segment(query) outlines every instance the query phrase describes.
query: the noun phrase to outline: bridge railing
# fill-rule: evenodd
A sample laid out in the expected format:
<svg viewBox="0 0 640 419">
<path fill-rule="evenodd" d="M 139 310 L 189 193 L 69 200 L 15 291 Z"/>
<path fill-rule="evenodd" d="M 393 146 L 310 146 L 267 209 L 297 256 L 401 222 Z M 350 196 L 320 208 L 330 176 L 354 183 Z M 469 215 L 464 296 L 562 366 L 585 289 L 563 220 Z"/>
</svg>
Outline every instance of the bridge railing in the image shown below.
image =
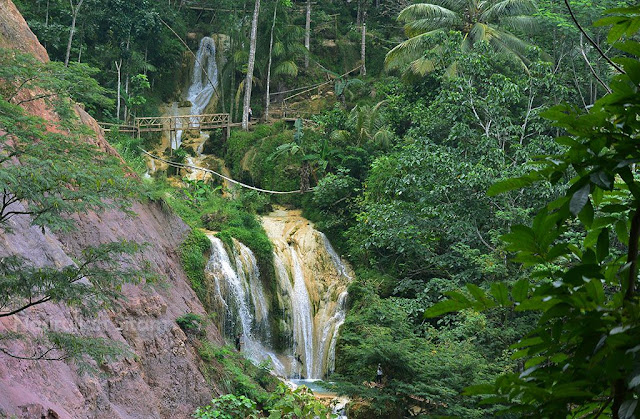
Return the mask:
<svg viewBox="0 0 640 419">
<path fill-rule="evenodd" d="M 135 125 L 140 132 L 148 132 L 171 131 L 197 129 L 206 129 L 223 128 L 229 126 L 229 114 L 205 114 L 201 115 L 186 115 L 158 117 L 141 117 L 135 119 Z"/>
<path fill-rule="evenodd" d="M 139 117 L 135 119 L 135 124 L 139 131 L 140 132 L 156 132 L 167 131 L 171 130 L 171 122 L 174 117 Z"/>
<path fill-rule="evenodd" d="M 113 132 L 133 134 L 137 133 L 137 126 L 133 125 L 129 125 L 119 124 L 112 123 L 98 122 L 98 124 L 104 132 Z"/>
<path fill-rule="evenodd" d="M 225 127 L 229 124 L 229 114 L 205 114 L 203 115 L 192 115 L 176 116 L 173 122 L 175 129 L 185 130 L 194 129 L 209 129 Z"/>
</svg>

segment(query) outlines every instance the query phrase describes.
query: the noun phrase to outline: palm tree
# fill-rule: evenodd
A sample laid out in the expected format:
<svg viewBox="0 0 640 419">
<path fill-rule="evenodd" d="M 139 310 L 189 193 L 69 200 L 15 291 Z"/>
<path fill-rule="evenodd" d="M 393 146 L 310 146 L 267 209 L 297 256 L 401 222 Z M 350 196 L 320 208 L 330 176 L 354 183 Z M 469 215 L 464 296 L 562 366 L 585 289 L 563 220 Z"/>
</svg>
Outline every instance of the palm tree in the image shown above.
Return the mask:
<svg viewBox="0 0 640 419">
<path fill-rule="evenodd" d="M 389 147 L 394 135 L 387 124 L 383 111 L 386 101 L 382 101 L 373 106 L 361 105 L 355 106 L 351 111 L 347 122 L 348 130 L 337 130 L 332 132 L 331 136 L 332 140 L 354 144 L 359 147 L 365 143 L 369 143 L 377 147 L 385 148 Z"/>
<path fill-rule="evenodd" d="M 464 51 L 470 50 L 476 42 L 485 41 L 496 51 L 505 53 L 520 63 L 525 69 L 529 62 L 525 56 L 525 52 L 529 44 L 509 32 L 506 28 L 527 31 L 536 27 L 536 21 L 532 15 L 537 9 L 533 0 L 434 0 L 429 2 L 413 4 L 402 10 L 397 19 L 405 23 L 405 32 L 409 38 L 392 49 L 385 58 L 386 69 L 406 69 L 408 73 L 424 75 L 434 70 L 439 64 L 427 56 L 428 52 L 437 53 L 439 46 L 433 41 L 450 30 L 459 31 L 464 35 L 460 48 Z M 449 71 L 456 71 L 451 66 Z"/>
</svg>

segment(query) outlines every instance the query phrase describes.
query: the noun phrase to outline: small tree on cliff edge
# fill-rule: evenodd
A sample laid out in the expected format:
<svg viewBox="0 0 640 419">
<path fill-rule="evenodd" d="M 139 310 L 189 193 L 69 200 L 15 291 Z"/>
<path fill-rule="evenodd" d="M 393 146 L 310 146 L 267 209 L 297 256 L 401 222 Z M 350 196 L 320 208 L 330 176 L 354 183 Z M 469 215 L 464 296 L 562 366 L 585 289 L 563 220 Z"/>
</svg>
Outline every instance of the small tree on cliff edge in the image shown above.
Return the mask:
<svg viewBox="0 0 640 419">
<path fill-rule="evenodd" d="M 40 227 L 45 234 L 49 231 L 69 232 L 74 229 L 73 214 L 115 208 L 127 211 L 130 201 L 137 193 L 138 182 L 125 174 L 119 160 L 102 152 L 86 140 L 93 132 L 79 122 L 69 97 L 84 101 L 100 100 L 101 90 L 90 88 L 98 84 L 82 72 L 83 66 L 66 68 L 60 63 L 42 63 L 31 56 L 7 49 L 0 49 L 0 173 L 0 233 L 9 234 L 20 217 L 29 217 L 31 225 Z M 118 298 L 120 285 L 137 277 L 140 273 L 124 265 L 138 248 L 138 244 L 122 241 L 84 249 L 76 262 L 60 268 L 52 266 L 35 266 L 25 258 L 3 252 L 0 262 L 0 318 L 12 316 L 44 302 L 63 303 L 75 306 L 87 314 L 95 313 Z M 34 342 L 32 336 L 21 336 L 15 333 L 0 334 L 0 342 L 22 337 L 31 341 L 34 351 L 28 354 L 15 354 L 0 345 L 0 352 L 19 359 L 74 359 L 80 361 L 86 354 L 97 360 L 123 353 L 122 347 L 103 339 L 87 338 L 45 329 L 43 335 Z M 55 110 L 60 119 L 57 123 L 26 114 L 20 106 L 32 102 L 43 102 L 47 108 Z"/>
</svg>

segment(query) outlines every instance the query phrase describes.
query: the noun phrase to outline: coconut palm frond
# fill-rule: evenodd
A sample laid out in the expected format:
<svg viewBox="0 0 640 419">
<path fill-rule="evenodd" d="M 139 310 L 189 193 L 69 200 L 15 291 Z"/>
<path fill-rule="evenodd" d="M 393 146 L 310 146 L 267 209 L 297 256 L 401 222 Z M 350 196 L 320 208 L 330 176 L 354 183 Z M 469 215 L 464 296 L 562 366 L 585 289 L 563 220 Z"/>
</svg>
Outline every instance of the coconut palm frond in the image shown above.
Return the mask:
<svg viewBox="0 0 640 419">
<path fill-rule="evenodd" d="M 240 83 L 236 92 L 235 101 L 236 110 L 237 109 L 239 109 L 239 107 L 243 92 L 244 92 L 245 79 Z"/>
<path fill-rule="evenodd" d="M 276 41 L 273 45 L 272 54 L 275 57 L 279 57 L 283 55 L 286 51 L 284 44 L 280 41 Z"/>
<path fill-rule="evenodd" d="M 473 47 L 473 38 L 469 35 L 471 34 L 466 34 L 463 38 L 463 39 L 461 43 L 461 50 L 464 51 L 470 51 Z"/>
<path fill-rule="evenodd" d="M 414 75 L 424 76 L 433 71 L 437 68 L 437 63 L 433 60 L 429 58 L 425 57 L 421 57 L 411 62 L 407 69 L 407 73 L 410 73 Z"/>
<path fill-rule="evenodd" d="M 494 37 L 500 40 L 510 50 L 524 58 L 525 53 L 531 46 L 531 45 L 505 30 L 500 30 L 494 27 Z"/>
<path fill-rule="evenodd" d="M 526 33 L 532 33 L 537 30 L 540 26 L 539 20 L 535 17 L 531 16 L 508 16 L 500 19 L 500 23 L 511 28 L 512 30 L 522 31 Z"/>
<path fill-rule="evenodd" d="M 387 125 L 376 132 L 372 139 L 373 142 L 377 145 L 386 148 L 390 146 L 392 141 L 394 138 L 394 134 Z"/>
<path fill-rule="evenodd" d="M 433 1 L 430 3 L 434 3 L 442 6 L 454 11 L 459 11 L 463 10 L 468 6 L 469 2 L 469 0 L 436 0 L 438 1 Z"/>
<path fill-rule="evenodd" d="M 330 137 L 333 141 L 346 143 L 350 142 L 351 138 L 351 134 L 349 131 L 345 130 L 336 130 L 331 133 Z"/>
<path fill-rule="evenodd" d="M 294 55 L 303 56 L 308 53 L 308 51 L 304 45 L 299 43 L 298 43 L 291 45 L 288 47 L 288 51 Z"/>
<path fill-rule="evenodd" d="M 242 50 L 236 50 L 236 51 L 233 55 L 233 61 L 236 63 L 246 63 L 248 59 L 248 54 L 246 51 Z"/>
<path fill-rule="evenodd" d="M 471 51 L 477 42 L 485 41 L 496 51 L 512 55 L 514 59 L 522 62 L 526 68 L 527 62 L 525 52 L 530 45 L 502 28 L 506 27 L 525 32 L 534 30 L 538 27 L 536 19 L 530 15 L 537 11 L 535 0 L 429 0 L 411 5 L 401 11 L 398 20 L 405 23 L 405 31 L 409 38 L 388 52 L 385 58 L 385 70 L 405 70 L 404 75 L 426 75 L 439 66 L 448 65 L 439 62 L 438 55 L 429 50 L 433 45 L 434 35 L 443 33 L 448 30 L 458 30 L 462 32 L 463 38 L 460 47 L 463 51 Z M 446 70 L 454 74 L 456 70 L 451 68 Z"/>
<path fill-rule="evenodd" d="M 535 4 L 532 0 L 502 0 L 492 5 L 482 12 L 479 19 L 484 22 L 495 22 L 501 18 L 511 16 L 515 16 L 530 15 L 536 12 L 537 8 Z"/>
<path fill-rule="evenodd" d="M 384 106 L 387 105 L 388 101 L 387 100 L 383 100 L 379 102 L 372 108 L 372 111 L 376 113 L 381 111 Z"/>
<path fill-rule="evenodd" d="M 476 23 L 472 28 L 468 35 L 469 41 L 472 45 L 480 41 L 488 41 L 493 36 L 493 32 L 489 26 L 485 24 L 481 23 Z"/>
<path fill-rule="evenodd" d="M 516 37 L 508 33 L 500 31 L 496 31 L 495 36 L 490 39 L 489 43 L 494 50 L 504 53 L 504 56 L 509 58 L 521 66 L 529 74 L 528 66 L 530 62 L 524 54 L 528 44 Z"/>
<path fill-rule="evenodd" d="M 385 58 L 385 67 L 387 70 L 402 69 L 418 58 L 424 56 L 424 52 L 431 48 L 434 36 L 443 32 L 443 29 L 439 29 L 428 32 L 412 37 L 401 43 L 388 52 Z"/>
<path fill-rule="evenodd" d="M 458 14 L 454 11 L 438 5 L 429 3 L 417 3 L 409 6 L 402 10 L 397 19 L 402 22 L 410 22 L 422 19 L 435 19 L 433 20 L 444 19 L 450 20 L 459 19 Z"/>
<path fill-rule="evenodd" d="M 452 64 L 445 69 L 445 78 L 452 78 L 457 77 L 458 73 L 458 64 L 457 62 L 453 62 Z"/>
<path fill-rule="evenodd" d="M 446 17 L 434 19 L 419 19 L 406 23 L 404 27 L 406 36 L 415 36 L 425 32 L 431 31 L 435 29 L 440 29 L 448 27 L 454 27 L 460 25 L 460 19 L 456 16 L 454 17 Z"/>
<path fill-rule="evenodd" d="M 289 60 L 285 61 L 279 63 L 273 70 L 273 75 L 279 75 L 296 77 L 298 74 L 298 69 L 299 71 L 297 64 L 293 61 Z"/>
</svg>

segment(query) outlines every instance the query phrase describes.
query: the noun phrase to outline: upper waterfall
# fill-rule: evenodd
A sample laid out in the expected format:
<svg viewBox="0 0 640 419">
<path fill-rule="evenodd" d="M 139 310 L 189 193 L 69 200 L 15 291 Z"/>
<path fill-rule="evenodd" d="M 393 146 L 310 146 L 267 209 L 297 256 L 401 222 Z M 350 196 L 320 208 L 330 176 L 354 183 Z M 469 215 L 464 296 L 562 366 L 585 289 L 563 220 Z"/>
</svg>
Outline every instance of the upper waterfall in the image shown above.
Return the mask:
<svg viewBox="0 0 640 419">
<path fill-rule="evenodd" d="M 210 37 L 203 37 L 200 42 L 198 50 L 195 56 L 194 68 L 191 77 L 190 84 L 185 98 L 192 104 L 189 113 L 192 115 L 201 115 L 205 110 L 211 101 L 218 87 L 218 68 L 216 58 L 216 49 L 215 40 Z M 176 149 L 180 147 L 182 140 L 182 130 L 176 130 L 176 141 L 172 146 Z M 174 115 L 178 114 L 177 105 L 173 111 Z"/>
<path fill-rule="evenodd" d="M 218 84 L 218 69 L 216 59 L 216 48 L 214 39 L 210 37 L 203 37 L 196 55 L 191 83 L 187 95 L 187 99 L 192 103 L 191 114 L 196 115 L 202 114 L 216 91 Z"/>
</svg>

